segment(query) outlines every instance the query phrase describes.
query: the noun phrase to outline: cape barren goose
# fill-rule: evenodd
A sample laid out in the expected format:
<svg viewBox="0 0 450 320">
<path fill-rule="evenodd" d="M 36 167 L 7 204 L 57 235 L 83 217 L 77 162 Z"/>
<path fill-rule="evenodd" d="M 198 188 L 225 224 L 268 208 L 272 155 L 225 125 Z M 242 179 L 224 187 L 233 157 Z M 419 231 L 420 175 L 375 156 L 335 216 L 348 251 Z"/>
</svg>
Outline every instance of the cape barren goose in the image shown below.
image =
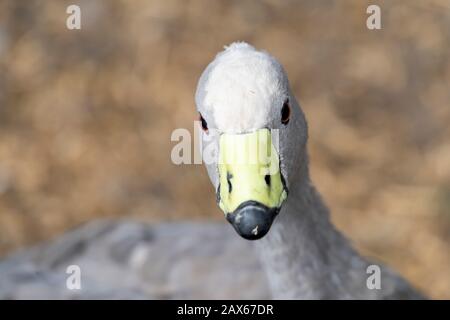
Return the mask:
<svg viewBox="0 0 450 320">
<path fill-rule="evenodd" d="M 278 61 L 266 52 L 257 50 L 248 43 L 232 43 L 211 62 L 201 76 L 196 93 L 196 105 L 201 119 L 203 153 L 208 173 L 216 191 L 218 204 L 238 234 L 246 239 L 255 240 L 274 297 L 293 299 L 410 299 L 422 298 L 407 282 L 386 267 L 378 264 L 381 270 L 381 288 L 377 289 L 366 285 L 369 275 L 367 269 L 372 263 L 363 258 L 354 250 L 345 237 L 336 230 L 330 220 L 328 211 L 311 182 L 309 175 L 307 145 L 308 132 L 305 117 L 289 86 L 287 75 Z"/>
</svg>

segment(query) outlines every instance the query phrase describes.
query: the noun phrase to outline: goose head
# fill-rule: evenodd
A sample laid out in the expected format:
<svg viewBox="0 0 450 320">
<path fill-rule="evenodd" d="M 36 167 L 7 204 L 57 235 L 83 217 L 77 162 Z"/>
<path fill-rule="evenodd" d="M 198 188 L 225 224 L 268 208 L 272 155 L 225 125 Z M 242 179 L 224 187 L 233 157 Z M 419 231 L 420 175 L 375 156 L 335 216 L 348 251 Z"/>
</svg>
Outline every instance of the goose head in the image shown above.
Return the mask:
<svg viewBox="0 0 450 320">
<path fill-rule="evenodd" d="M 282 209 L 289 196 L 289 191 L 302 177 L 303 168 L 307 165 L 306 145 L 307 137 L 307 128 L 305 118 L 290 88 L 287 76 L 282 66 L 274 57 L 263 51 L 259 51 L 247 43 L 240 42 L 231 44 L 218 54 L 201 75 L 198 83 L 195 100 L 203 131 L 201 135 L 202 156 L 217 196 L 217 201 L 226 218 L 243 238 L 251 240 L 259 239 L 267 234 L 276 216 L 283 213 Z"/>
</svg>

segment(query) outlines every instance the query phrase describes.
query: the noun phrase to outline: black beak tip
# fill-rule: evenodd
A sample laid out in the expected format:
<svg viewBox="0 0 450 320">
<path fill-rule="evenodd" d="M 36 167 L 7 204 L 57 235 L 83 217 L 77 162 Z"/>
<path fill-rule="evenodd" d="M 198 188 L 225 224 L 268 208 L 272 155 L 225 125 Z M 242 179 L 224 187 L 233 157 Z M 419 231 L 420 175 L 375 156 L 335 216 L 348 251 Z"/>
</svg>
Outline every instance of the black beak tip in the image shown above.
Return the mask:
<svg viewBox="0 0 450 320">
<path fill-rule="evenodd" d="M 265 236 L 269 231 L 274 219 L 278 213 L 278 209 L 272 209 L 256 201 L 248 201 L 243 203 L 233 212 L 227 214 L 227 220 L 231 223 L 238 234 L 248 240 L 256 240 Z"/>
</svg>

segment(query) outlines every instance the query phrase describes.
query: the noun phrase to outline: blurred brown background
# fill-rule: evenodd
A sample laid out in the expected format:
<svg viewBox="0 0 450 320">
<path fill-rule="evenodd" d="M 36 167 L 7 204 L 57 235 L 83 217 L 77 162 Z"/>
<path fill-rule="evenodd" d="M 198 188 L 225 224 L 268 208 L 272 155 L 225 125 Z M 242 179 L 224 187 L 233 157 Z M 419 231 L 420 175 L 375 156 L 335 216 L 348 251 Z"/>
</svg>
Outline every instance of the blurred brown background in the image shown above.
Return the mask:
<svg viewBox="0 0 450 320">
<path fill-rule="evenodd" d="M 193 97 L 199 75 L 207 64 L 223 46 L 237 40 L 244 40 L 269 51 L 285 65 L 293 88 L 309 120 L 312 178 L 332 211 L 332 218 L 362 252 L 387 262 L 433 298 L 450 298 L 450 1 L 236 1 L 105 1 L 0 1 L 0 255 L 54 237 L 84 222 L 101 217 L 117 217 L 151 220 L 208 219 L 225 220 L 215 204 L 214 193 L 203 166 L 174 166 L 170 159 L 172 129 L 183 127 L 192 131 L 196 116 Z M 82 30 L 66 30 L 66 6 L 74 3 L 81 5 Z M 382 11 L 382 31 L 366 29 L 366 9 L 369 4 L 379 4 Z"/>
</svg>

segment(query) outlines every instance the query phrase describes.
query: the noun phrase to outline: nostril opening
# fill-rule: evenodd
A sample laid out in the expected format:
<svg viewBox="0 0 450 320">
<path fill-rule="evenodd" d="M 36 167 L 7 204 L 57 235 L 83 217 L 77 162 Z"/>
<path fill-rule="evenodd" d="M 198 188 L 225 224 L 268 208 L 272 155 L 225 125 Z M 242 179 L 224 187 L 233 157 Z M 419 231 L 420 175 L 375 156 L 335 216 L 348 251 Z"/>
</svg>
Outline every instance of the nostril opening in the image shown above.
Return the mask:
<svg viewBox="0 0 450 320">
<path fill-rule="evenodd" d="M 271 176 L 269 175 L 265 175 L 265 181 L 268 186 L 270 186 L 271 180 Z"/>
<path fill-rule="evenodd" d="M 232 191 L 232 187 L 231 180 L 233 176 L 231 175 L 233 174 L 227 173 L 227 180 L 229 192 L 230 194 Z"/>
</svg>

